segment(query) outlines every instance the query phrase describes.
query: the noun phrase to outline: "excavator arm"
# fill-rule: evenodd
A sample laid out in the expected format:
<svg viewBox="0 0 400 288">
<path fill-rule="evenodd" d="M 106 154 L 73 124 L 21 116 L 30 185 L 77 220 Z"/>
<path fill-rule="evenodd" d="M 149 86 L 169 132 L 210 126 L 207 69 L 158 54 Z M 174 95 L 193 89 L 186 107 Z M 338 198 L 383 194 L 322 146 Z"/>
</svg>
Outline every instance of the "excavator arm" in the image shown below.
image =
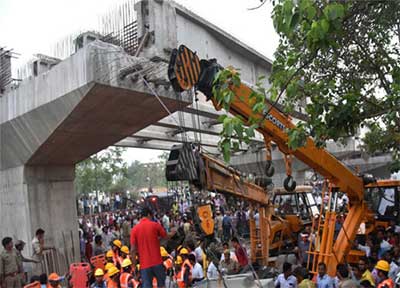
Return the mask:
<svg viewBox="0 0 400 288">
<path fill-rule="evenodd" d="M 326 178 L 348 196 L 350 209 L 335 242 L 334 237 L 335 213 L 326 215 L 319 251 L 313 252 L 316 256 L 317 261 L 326 263 L 328 267 L 328 273 L 333 276 L 336 270 L 336 265 L 344 260 L 345 255 L 349 252 L 366 209 L 364 198 L 364 183 L 362 178 L 356 175 L 326 150 L 318 147 L 312 139 L 308 137 L 304 146 L 293 150 L 288 148 L 288 130 L 295 127 L 290 118 L 268 102 L 268 114 L 255 114 L 252 109 L 255 101 L 250 97 L 252 90 L 246 83 L 241 83 L 238 87 L 232 84 L 230 88 L 234 93 L 234 98 L 230 106 L 229 112 L 246 120 L 257 118 L 262 120 L 257 130 L 263 135 L 267 146 L 272 141 L 278 146 L 280 151 L 289 157 L 294 156 Z M 212 92 L 215 76 L 222 68 L 215 59 L 209 60 L 199 60 L 196 54 L 182 44 L 177 50 L 173 51 L 169 67 L 169 78 L 176 91 L 188 90 L 193 88 L 204 93 L 208 100 L 212 101 L 216 109 L 220 109 Z M 206 169 L 211 175 L 207 175 L 206 182 L 209 188 L 220 189 L 228 189 L 234 193 L 244 194 L 235 185 L 235 176 L 229 183 L 220 180 L 222 170 L 220 164 L 205 158 L 208 167 L 219 167 L 211 170 Z M 256 188 L 252 193 L 258 194 Z M 258 199 L 259 196 L 250 196 Z"/>
</svg>

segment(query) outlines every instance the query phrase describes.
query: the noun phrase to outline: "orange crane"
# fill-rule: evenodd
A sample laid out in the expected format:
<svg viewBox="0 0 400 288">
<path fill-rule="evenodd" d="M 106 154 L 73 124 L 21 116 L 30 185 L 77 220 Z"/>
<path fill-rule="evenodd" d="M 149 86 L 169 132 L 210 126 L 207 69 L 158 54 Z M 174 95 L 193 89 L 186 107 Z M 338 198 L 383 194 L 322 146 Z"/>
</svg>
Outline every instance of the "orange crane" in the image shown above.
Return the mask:
<svg viewBox="0 0 400 288">
<path fill-rule="evenodd" d="M 364 195 L 368 184 L 374 181 L 369 177 L 361 177 L 355 174 L 347 167 L 326 150 L 316 146 L 312 138 L 308 137 L 304 146 L 293 150 L 288 148 L 288 130 L 295 127 L 289 117 L 270 104 L 267 115 L 255 114 L 252 109 L 255 100 L 251 99 L 252 89 L 242 82 L 238 87 L 232 84 L 229 88 L 235 94 L 229 109 L 230 114 L 242 117 L 246 122 L 253 118 L 263 119 L 257 129 L 264 137 L 266 148 L 270 147 L 271 141 L 275 143 L 279 149 L 285 156 L 287 177 L 284 183 L 285 189 L 294 190 L 296 184 L 291 174 L 291 158 L 295 157 L 303 162 L 326 179 L 333 185 L 346 194 L 349 200 L 349 208 L 347 216 L 336 239 L 334 237 L 336 215 L 335 211 L 327 211 L 323 225 L 321 239 L 318 251 L 314 251 L 314 268 L 316 263 L 323 262 L 328 266 L 328 274 L 334 277 L 337 264 L 344 261 L 345 257 L 349 252 L 361 223 L 368 209 L 368 204 Z M 217 110 L 221 109 L 212 93 L 215 75 L 224 68 L 219 65 L 215 59 L 209 60 L 200 60 L 196 54 L 182 44 L 180 47 L 172 52 L 168 71 L 168 75 L 174 89 L 179 92 L 194 88 L 203 93 L 212 102 Z M 392 181 L 391 188 L 400 193 L 400 181 Z M 271 164 L 270 157 L 266 163 Z M 376 187 L 380 186 L 378 180 Z"/>
</svg>

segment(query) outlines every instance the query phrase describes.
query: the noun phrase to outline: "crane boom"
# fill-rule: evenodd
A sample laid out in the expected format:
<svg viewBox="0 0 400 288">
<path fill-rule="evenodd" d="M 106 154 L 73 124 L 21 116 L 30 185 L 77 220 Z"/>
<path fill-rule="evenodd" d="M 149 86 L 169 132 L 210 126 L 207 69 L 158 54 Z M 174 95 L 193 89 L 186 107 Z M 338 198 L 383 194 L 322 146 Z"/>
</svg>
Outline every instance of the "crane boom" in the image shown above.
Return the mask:
<svg viewBox="0 0 400 288">
<path fill-rule="evenodd" d="M 314 252 L 314 261 L 323 262 L 327 265 L 329 275 L 335 275 L 336 265 L 344 260 L 345 256 L 349 251 L 367 208 L 364 198 L 364 184 L 363 179 L 355 174 L 325 149 L 317 147 L 314 141 L 309 136 L 304 146 L 293 150 L 288 148 L 288 130 L 295 127 L 290 118 L 268 102 L 268 115 L 255 114 L 252 109 L 255 100 L 251 98 L 252 90 L 249 86 L 242 82 L 238 87 L 232 84 L 229 88 L 234 94 L 234 98 L 230 105 L 229 112 L 248 121 L 252 118 L 262 119 L 257 129 L 264 137 L 267 146 L 272 140 L 285 155 L 293 155 L 327 179 L 348 196 L 349 200 L 349 212 L 335 242 L 334 237 L 335 213 L 326 214 L 323 232 L 321 236 L 321 244 L 319 250 Z M 176 92 L 194 88 L 206 95 L 207 100 L 211 100 L 217 110 L 221 109 L 212 93 L 216 74 L 223 68 L 214 60 L 199 60 L 196 54 L 182 44 L 177 50 L 173 51 L 170 62 L 169 71 L 169 78 Z"/>
</svg>

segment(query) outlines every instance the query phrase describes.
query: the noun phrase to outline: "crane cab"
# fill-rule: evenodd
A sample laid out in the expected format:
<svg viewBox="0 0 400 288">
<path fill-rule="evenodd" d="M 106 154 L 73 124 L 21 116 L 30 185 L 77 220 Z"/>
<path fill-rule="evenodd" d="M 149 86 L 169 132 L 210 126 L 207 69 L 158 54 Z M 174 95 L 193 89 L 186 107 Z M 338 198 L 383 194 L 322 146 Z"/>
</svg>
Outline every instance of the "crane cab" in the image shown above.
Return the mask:
<svg viewBox="0 0 400 288">
<path fill-rule="evenodd" d="M 375 215 L 375 219 L 380 222 L 386 222 L 387 226 L 391 221 L 393 221 L 400 224 L 400 180 L 380 180 L 367 185 L 365 191 L 365 197 L 371 211 L 374 211 Z"/>
<path fill-rule="evenodd" d="M 290 231 L 296 233 L 300 232 L 304 226 L 312 225 L 312 218 L 319 214 L 319 210 L 315 199 L 313 193 L 313 188 L 310 186 L 297 186 L 294 192 L 287 192 L 284 188 L 275 188 L 273 191 L 273 197 L 272 199 L 275 210 L 276 215 L 277 215 L 288 221 Z"/>
</svg>

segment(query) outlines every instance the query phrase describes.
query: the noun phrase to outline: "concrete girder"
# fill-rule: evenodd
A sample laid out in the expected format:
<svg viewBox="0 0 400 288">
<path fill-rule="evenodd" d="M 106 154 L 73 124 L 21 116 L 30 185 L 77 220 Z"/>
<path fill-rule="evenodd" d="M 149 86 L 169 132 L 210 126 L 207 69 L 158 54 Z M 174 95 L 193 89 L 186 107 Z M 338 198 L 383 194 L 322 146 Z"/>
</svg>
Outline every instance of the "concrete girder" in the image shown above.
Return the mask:
<svg viewBox="0 0 400 288">
<path fill-rule="evenodd" d="M 200 141 L 200 134 L 197 135 L 197 141 L 196 141 L 196 137 L 194 133 L 190 131 L 186 132 L 186 136 L 181 133 L 175 135 L 175 130 L 157 126 L 152 125 L 138 132 L 131 136 L 132 137 L 138 139 L 142 139 L 145 143 L 146 141 L 155 140 L 169 142 L 181 143 L 188 142 L 192 142 L 194 143 Z M 207 137 L 201 137 L 201 145 L 209 147 L 218 147 L 218 143 L 219 137 L 210 135 L 207 135 Z M 248 146 L 244 144 L 240 151 L 247 151 Z M 187 138 L 181 138 L 185 136 Z"/>
<path fill-rule="evenodd" d="M 2 156 L 1 169 L 15 167 L 27 163 L 31 165 L 63 165 L 74 164 L 163 118 L 169 114 L 160 105 L 153 92 L 157 93 L 169 110 L 173 112 L 179 108 L 192 103 L 188 94 L 183 94 L 183 101 L 178 101 L 172 89 L 150 84 L 151 90 L 143 82 L 141 78 L 132 80 L 129 76 L 121 79 L 120 72 L 130 66 L 140 66 L 146 73 L 147 80 L 155 77 L 167 79 L 167 63 L 153 63 L 146 59 L 129 56 L 119 47 L 101 42 L 95 42 L 85 47 L 44 74 L 23 81 L 18 88 L 1 97 L 1 109 L 0 118 L 2 138 L 1 152 Z"/>
</svg>

